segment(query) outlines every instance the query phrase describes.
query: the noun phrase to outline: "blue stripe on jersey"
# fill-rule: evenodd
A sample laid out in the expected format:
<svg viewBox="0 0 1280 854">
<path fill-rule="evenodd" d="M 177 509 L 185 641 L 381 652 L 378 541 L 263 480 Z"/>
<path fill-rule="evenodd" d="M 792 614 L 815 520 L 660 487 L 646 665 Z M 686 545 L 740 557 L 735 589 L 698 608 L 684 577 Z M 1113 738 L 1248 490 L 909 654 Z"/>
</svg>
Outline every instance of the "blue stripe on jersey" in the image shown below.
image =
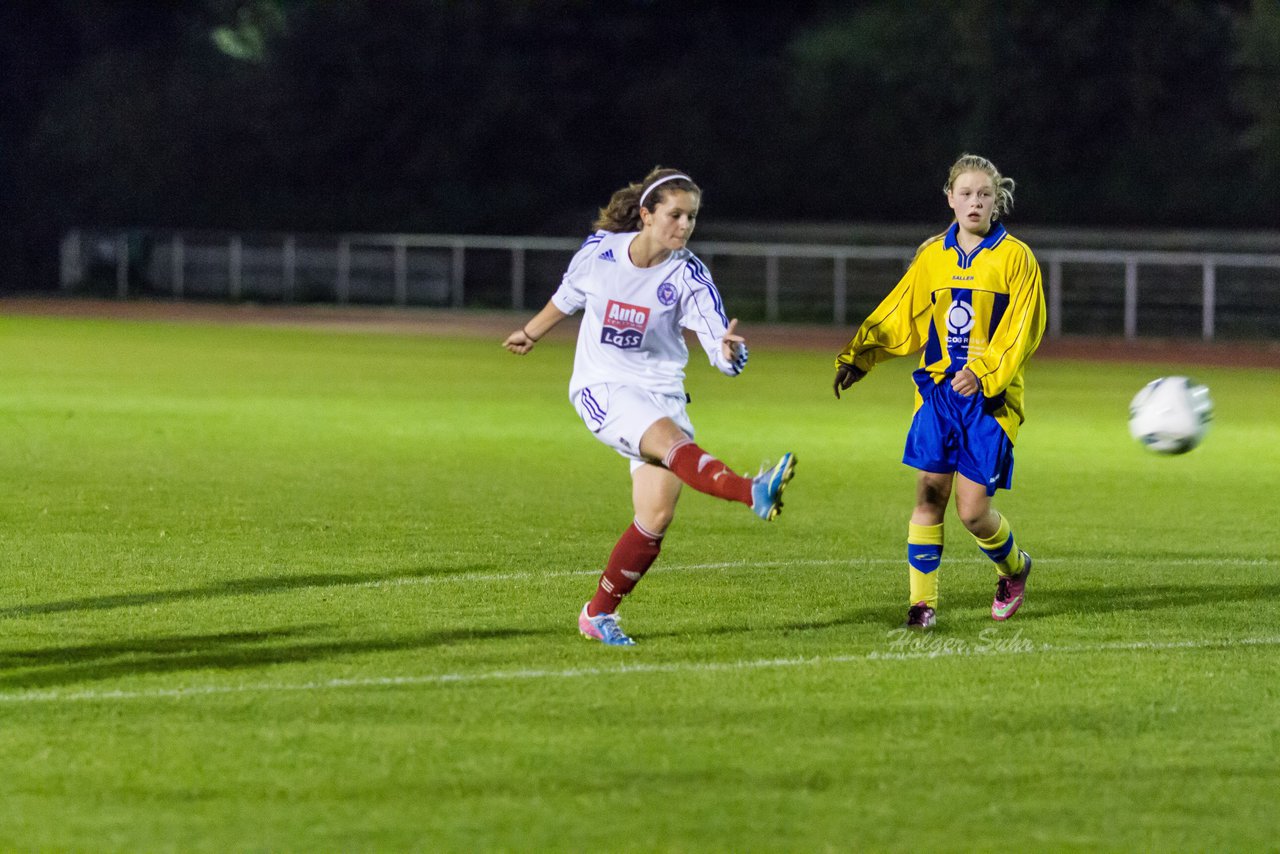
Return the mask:
<svg viewBox="0 0 1280 854">
<path fill-rule="evenodd" d="M 711 279 L 709 272 L 701 262 L 695 257 L 691 257 L 686 263 L 690 276 L 700 283 L 714 288 L 714 284 Z"/>
<path fill-rule="evenodd" d="M 1009 294 L 994 293 L 993 296 L 993 303 L 991 311 L 991 316 L 987 332 L 988 340 L 993 337 L 1008 306 L 1009 302 Z"/>
<path fill-rule="evenodd" d="M 594 398 L 589 389 L 584 389 L 581 397 L 588 414 L 597 425 L 602 426 L 607 413 Z"/>
<path fill-rule="evenodd" d="M 928 327 L 928 336 L 925 349 L 925 365 L 934 365 L 942 358 L 942 351 L 936 326 L 931 322 Z"/>
<path fill-rule="evenodd" d="M 588 246 L 600 242 L 607 233 L 603 231 L 597 231 L 586 238 L 579 248 L 579 251 Z"/>
<path fill-rule="evenodd" d="M 723 307 L 722 299 L 708 272 L 703 264 L 695 257 L 691 257 L 686 265 L 690 272 L 691 278 L 705 286 L 712 297 L 715 309 L 722 322 L 727 326 L 729 321 Z"/>
</svg>

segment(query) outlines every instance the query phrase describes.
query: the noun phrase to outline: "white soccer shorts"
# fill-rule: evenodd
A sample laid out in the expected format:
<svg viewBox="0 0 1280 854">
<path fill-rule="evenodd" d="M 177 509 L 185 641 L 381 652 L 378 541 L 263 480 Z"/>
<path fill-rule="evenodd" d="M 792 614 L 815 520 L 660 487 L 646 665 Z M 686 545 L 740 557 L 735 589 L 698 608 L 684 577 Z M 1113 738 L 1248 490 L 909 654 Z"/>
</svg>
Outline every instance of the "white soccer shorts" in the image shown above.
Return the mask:
<svg viewBox="0 0 1280 854">
<path fill-rule="evenodd" d="M 632 472 L 648 461 L 640 455 L 640 440 L 646 430 L 660 418 L 669 418 L 692 439 L 695 431 L 686 411 L 686 397 L 682 394 L 677 395 L 656 393 L 630 386 L 615 384 L 599 384 L 583 388 L 571 396 L 571 400 L 580 417 L 596 438 L 630 460 Z"/>
</svg>

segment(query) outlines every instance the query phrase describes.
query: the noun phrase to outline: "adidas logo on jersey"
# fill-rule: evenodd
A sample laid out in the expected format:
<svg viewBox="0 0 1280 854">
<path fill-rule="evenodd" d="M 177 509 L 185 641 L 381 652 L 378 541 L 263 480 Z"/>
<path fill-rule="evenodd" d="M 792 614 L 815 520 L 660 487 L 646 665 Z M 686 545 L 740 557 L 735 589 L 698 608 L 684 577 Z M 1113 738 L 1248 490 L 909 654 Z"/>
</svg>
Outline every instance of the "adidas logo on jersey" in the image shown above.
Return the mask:
<svg viewBox="0 0 1280 854">
<path fill-rule="evenodd" d="M 616 263 L 616 260 L 612 251 L 612 249 L 608 249 L 603 253 L 598 256 L 598 257 L 603 260 Z"/>
</svg>

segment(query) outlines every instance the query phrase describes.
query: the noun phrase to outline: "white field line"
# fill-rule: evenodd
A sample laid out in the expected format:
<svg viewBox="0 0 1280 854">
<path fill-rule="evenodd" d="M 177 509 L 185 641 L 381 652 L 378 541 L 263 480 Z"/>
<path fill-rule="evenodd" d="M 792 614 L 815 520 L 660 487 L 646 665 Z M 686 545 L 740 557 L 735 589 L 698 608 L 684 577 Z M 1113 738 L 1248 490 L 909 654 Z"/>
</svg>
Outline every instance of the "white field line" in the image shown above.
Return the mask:
<svg viewBox="0 0 1280 854">
<path fill-rule="evenodd" d="M 518 580 L 533 581 L 568 577 L 599 576 L 602 568 L 580 570 L 477 572 L 422 576 L 408 576 L 367 581 L 357 581 L 331 585 L 335 587 L 372 588 L 458 583 L 495 582 Z M 654 572 L 682 572 L 691 571 L 804 567 L 846 566 L 852 569 L 875 566 L 894 565 L 905 565 L 905 558 L 831 558 L 827 559 L 753 561 L 749 560 L 691 564 L 656 564 Z M 1203 557 L 1160 561 L 1160 566 L 1167 567 L 1209 565 L 1213 566 L 1256 567 L 1280 566 L 1280 562 L 1268 559 Z M 960 558 L 957 563 L 983 565 L 982 560 Z M 1043 559 L 1036 557 L 1037 565 L 1061 562 L 1052 558 Z"/>
<path fill-rule="evenodd" d="M 491 572 L 474 572 L 427 576 L 409 576 L 333 585 L 357 588 L 375 588 L 399 586 L 522 580 L 535 580 L 585 576 L 599 576 L 601 568 L 577 570 Z M 818 559 L 812 560 L 733 561 L 695 564 L 656 565 L 654 571 L 659 572 L 792 567 L 809 567 L 838 565 L 861 566 L 905 563 L 905 560 L 876 559 L 845 560 L 841 559 Z"/>
<path fill-rule="evenodd" d="M 828 656 L 752 659 L 723 662 L 636 663 L 605 667 L 512 670 L 332 679 L 293 683 L 286 682 L 196 686 L 131 690 L 32 691 L 0 694 L 0 705 L 42 704 L 160 699 L 182 699 L 224 695 L 297 693 L 350 689 L 432 686 L 553 679 L 575 679 L 657 674 L 710 673 L 825 666 L 860 662 L 893 661 L 955 657 L 1114 652 L 1167 652 L 1280 646 L 1280 636 L 1162 642 L 1122 641 L 1058 646 L 1032 643 L 1019 637 L 1002 639 L 992 636 L 956 643 L 954 638 L 930 644 L 928 638 L 897 630 L 889 632 L 888 649 Z"/>
</svg>

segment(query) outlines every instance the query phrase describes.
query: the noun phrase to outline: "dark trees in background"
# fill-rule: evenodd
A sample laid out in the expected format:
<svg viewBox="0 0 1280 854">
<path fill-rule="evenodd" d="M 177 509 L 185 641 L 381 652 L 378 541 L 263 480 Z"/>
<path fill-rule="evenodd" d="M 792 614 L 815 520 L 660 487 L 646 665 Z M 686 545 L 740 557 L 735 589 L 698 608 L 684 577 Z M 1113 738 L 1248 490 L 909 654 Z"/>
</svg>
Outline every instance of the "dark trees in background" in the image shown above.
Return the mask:
<svg viewBox="0 0 1280 854">
<path fill-rule="evenodd" d="M 575 234 L 583 230 L 610 191 L 659 164 L 687 168 L 707 188 L 706 211 L 718 219 L 916 222 L 938 218 L 944 169 L 961 150 L 984 152 L 1019 180 L 1018 220 L 1076 225 L 1276 228 L 1280 221 L 1280 5 L 1273 0 L 1043 3 L 1030 0 L 766 4 L 694 4 L 657 0 L 621 2 L 207 0 L 203 3 L 15 0 L 0 7 L 0 192 L 6 288 L 46 284 L 58 236 L 73 225 Z"/>
</svg>

